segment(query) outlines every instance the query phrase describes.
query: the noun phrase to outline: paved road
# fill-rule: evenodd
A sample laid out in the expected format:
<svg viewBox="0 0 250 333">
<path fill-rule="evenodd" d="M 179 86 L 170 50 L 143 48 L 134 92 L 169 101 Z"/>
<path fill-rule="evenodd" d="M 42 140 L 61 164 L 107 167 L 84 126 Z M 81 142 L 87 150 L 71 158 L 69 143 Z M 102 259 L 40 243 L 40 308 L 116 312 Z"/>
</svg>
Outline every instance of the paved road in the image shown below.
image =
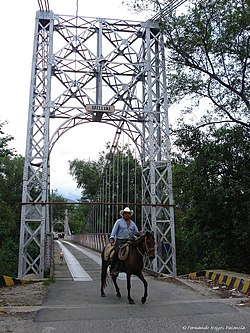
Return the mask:
<svg viewBox="0 0 250 333">
<path fill-rule="evenodd" d="M 205 290 L 195 290 L 181 283 L 168 281 L 148 276 L 146 278 L 149 284 L 149 296 L 145 305 L 141 304 L 140 299 L 143 292 L 143 284 L 135 277 L 132 282 L 132 296 L 135 302 L 134 306 L 129 304 L 126 297 L 126 284 L 123 277 L 119 280 L 122 296 L 119 300 L 116 296 L 110 277 L 106 292 L 106 297 L 100 297 L 100 258 L 97 253 L 85 249 L 78 245 L 74 247 L 67 242 L 55 241 L 55 274 L 56 282 L 51 285 L 42 309 L 38 311 L 34 321 L 36 332 L 45 333 L 49 332 L 58 333 L 98 333 L 115 332 L 119 333 L 128 332 L 158 333 L 201 332 L 250 332 L 250 308 L 236 306 L 237 300 L 216 298 Z M 59 259 L 59 246 L 64 250 L 64 262 L 60 264 Z M 71 262 L 70 271 L 65 260 Z"/>
</svg>

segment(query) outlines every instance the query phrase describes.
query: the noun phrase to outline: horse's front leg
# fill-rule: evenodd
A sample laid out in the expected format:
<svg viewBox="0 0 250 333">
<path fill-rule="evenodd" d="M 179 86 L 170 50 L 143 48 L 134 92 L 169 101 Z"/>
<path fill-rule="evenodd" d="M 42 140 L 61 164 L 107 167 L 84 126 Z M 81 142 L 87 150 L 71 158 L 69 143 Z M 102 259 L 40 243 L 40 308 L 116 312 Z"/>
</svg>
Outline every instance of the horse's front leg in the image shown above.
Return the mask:
<svg viewBox="0 0 250 333">
<path fill-rule="evenodd" d="M 141 299 L 141 302 L 144 304 L 146 301 L 148 294 L 148 284 L 143 275 L 141 271 L 140 273 L 137 274 L 138 278 L 143 282 L 144 286 L 144 295 Z"/>
<path fill-rule="evenodd" d="M 131 275 L 129 274 L 127 274 L 127 296 L 129 303 L 130 304 L 134 304 L 133 298 L 132 300 L 130 293 L 131 287 Z"/>
<path fill-rule="evenodd" d="M 117 283 L 117 275 L 113 274 L 115 275 L 112 274 L 111 276 L 116 290 L 116 294 L 118 298 L 119 297 L 120 299 L 121 295 L 120 290 Z"/>
</svg>

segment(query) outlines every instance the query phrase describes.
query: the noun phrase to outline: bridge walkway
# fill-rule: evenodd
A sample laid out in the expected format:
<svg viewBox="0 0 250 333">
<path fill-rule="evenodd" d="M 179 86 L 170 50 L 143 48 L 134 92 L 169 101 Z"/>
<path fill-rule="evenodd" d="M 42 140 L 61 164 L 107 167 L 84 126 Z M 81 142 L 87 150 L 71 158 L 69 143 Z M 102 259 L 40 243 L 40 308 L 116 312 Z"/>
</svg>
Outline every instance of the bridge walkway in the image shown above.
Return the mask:
<svg viewBox="0 0 250 333">
<path fill-rule="evenodd" d="M 129 332 L 161 333 L 170 332 L 183 333 L 184 330 L 194 330 L 197 332 L 214 331 L 221 326 L 220 332 L 225 332 L 230 329 L 226 327 L 235 327 L 246 332 L 250 329 L 250 323 L 249 308 L 241 308 L 236 306 L 238 300 L 232 299 L 222 299 L 205 290 L 198 291 L 172 279 L 159 279 L 146 275 L 149 286 L 149 295 L 145 305 L 141 304 L 140 300 L 143 292 L 142 283 L 135 277 L 132 282 L 131 294 L 135 302 L 134 306 L 127 303 L 126 291 L 126 282 L 123 275 L 118 282 L 123 296 L 120 299 L 116 297 L 114 288 L 109 277 L 105 297 L 100 297 L 100 255 L 95 252 L 74 244 L 74 247 L 65 241 L 55 241 L 55 251 L 54 255 L 55 265 L 55 282 L 49 286 L 47 298 L 34 319 L 37 331 L 59 333 L 65 332 L 70 333 L 104 333 L 112 331 L 122 333 Z M 65 257 L 63 263 L 60 263 L 60 245 L 64 246 L 71 254 L 70 261 L 76 259 L 85 272 L 78 268 L 74 273 L 70 272 Z"/>
</svg>

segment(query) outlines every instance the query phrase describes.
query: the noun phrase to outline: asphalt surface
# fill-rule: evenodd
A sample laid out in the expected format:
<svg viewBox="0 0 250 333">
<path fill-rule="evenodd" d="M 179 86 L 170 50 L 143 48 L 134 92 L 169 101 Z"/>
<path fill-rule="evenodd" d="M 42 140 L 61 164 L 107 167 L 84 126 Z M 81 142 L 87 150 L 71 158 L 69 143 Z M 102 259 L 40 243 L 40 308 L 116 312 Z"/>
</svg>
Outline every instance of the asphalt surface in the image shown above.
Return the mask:
<svg viewBox="0 0 250 333">
<path fill-rule="evenodd" d="M 227 298 L 223 299 L 217 296 L 211 291 L 201 287 L 194 289 L 176 280 L 164 278 L 156 278 L 146 275 L 149 286 L 149 295 L 145 305 L 140 302 L 143 292 L 143 285 L 137 278 L 133 277 L 131 295 L 135 302 L 134 306 L 130 305 L 127 300 L 126 282 L 123 275 L 118 281 L 122 294 L 122 298 L 117 298 L 111 279 L 109 277 L 105 297 L 100 297 L 100 257 L 98 253 L 84 249 L 80 246 L 73 247 L 66 242 L 55 241 L 55 252 L 54 261 L 55 283 L 51 284 L 46 299 L 34 318 L 33 326 L 29 328 L 29 332 L 77 333 L 136 332 L 150 333 L 201 332 L 250 332 L 250 307 L 238 306 L 239 299 Z M 70 272 L 66 260 L 74 261 L 79 270 Z M 64 262 L 60 262 L 60 247 L 65 253 Z M 82 267 L 85 273 L 85 280 L 80 278 L 82 272 L 78 265 Z"/>
</svg>

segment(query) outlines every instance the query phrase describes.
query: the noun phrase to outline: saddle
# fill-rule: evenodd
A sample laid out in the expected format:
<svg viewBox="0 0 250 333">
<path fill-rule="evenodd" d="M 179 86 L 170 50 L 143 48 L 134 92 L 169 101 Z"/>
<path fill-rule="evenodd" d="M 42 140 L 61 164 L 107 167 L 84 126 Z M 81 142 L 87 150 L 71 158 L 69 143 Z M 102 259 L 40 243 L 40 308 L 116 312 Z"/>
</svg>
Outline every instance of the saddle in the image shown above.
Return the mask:
<svg viewBox="0 0 250 333">
<path fill-rule="evenodd" d="M 121 261 L 125 260 L 128 256 L 130 249 L 131 246 L 135 246 L 136 242 L 135 242 L 139 237 L 140 236 L 133 235 L 133 238 L 129 240 L 125 243 L 120 245 L 118 253 L 118 257 Z"/>
<path fill-rule="evenodd" d="M 129 243 L 125 243 L 125 244 L 120 245 L 118 252 L 118 259 L 121 260 L 125 260 L 127 258 L 129 251 L 130 244 Z M 114 252 L 114 245 L 108 244 L 106 245 L 104 252 L 104 260 L 108 261 L 112 259 Z"/>
<path fill-rule="evenodd" d="M 119 247 L 118 254 L 118 258 L 120 261 L 124 261 L 128 256 L 130 248 L 130 246 L 133 246 L 134 241 L 138 238 L 136 237 L 135 236 L 133 240 L 130 240 L 125 243 L 120 245 Z M 104 252 L 104 260 L 111 260 L 114 253 L 114 245 L 108 244 L 106 245 Z"/>
<path fill-rule="evenodd" d="M 108 261 L 109 260 L 112 258 L 114 251 L 114 245 L 108 244 L 107 244 L 104 251 L 104 260 Z"/>
</svg>

